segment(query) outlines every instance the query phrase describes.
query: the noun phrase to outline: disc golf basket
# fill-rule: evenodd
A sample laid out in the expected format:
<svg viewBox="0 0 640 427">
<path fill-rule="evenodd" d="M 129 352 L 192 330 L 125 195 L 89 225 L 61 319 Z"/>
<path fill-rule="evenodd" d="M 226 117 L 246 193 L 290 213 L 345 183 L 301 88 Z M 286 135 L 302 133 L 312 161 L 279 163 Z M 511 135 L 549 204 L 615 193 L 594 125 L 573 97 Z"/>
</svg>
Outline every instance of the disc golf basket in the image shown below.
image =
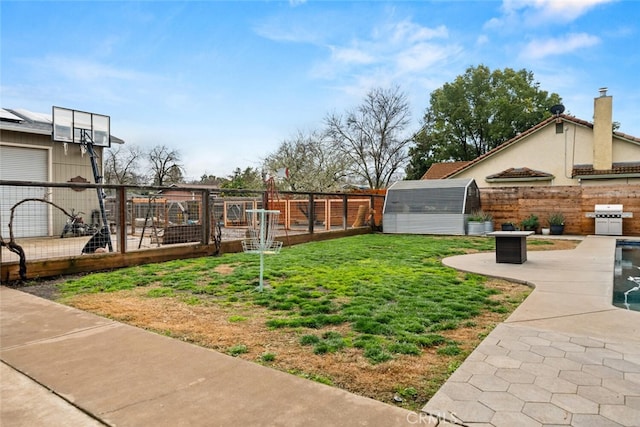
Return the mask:
<svg viewBox="0 0 640 427">
<path fill-rule="evenodd" d="M 282 246 L 282 242 L 274 239 L 280 213 L 278 210 L 248 209 L 246 211 L 248 218 L 248 238 L 242 241 L 242 245 L 244 253 L 256 254 L 260 254 L 260 271 L 258 291 L 263 292 L 264 254 L 278 254 Z"/>
</svg>

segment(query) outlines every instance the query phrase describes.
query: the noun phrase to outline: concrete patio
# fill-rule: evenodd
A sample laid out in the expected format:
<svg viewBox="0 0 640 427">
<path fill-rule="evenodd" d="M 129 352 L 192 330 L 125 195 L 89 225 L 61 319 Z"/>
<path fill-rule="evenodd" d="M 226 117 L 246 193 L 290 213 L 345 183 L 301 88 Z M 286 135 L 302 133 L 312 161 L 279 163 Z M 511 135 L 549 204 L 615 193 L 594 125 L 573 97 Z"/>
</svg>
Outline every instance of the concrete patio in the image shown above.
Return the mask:
<svg viewBox="0 0 640 427">
<path fill-rule="evenodd" d="M 548 426 L 552 425 L 589 426 L 640 426 L 640 313 L 617 308 L 611 305 L 616 237 L 589 236 L 573 251 L 528 252 L 528 261 L 523 264 L 497 264 L 493 252 L 458 256 L 445 259 L 444 264 L 460 270 L 517 281 L 535 286 L 535 290 L 504 323 L 497 326 L 456 371 L 423 409 L 427 413 L 447 413 L 450 421 L 468 426 Z"/>
</svg>

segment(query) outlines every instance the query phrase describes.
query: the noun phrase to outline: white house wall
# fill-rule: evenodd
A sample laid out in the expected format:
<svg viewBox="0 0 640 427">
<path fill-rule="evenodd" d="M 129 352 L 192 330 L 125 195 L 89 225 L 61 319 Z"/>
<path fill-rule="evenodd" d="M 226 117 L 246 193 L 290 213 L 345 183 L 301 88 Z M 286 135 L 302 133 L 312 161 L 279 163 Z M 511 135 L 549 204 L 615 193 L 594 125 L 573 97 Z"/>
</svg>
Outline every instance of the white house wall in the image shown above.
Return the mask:
<svg viewBox="0 0 640 427">
<path fill-rule="evenodd" d="M 621 183 L 625 181 L 631 183 L 639 183 L 640 179 L 616 180 L 601 179 L 595 180 L 579 180 L 570 176 L 575 165 L 593 164 L 593 129 L 570 122 L 563 122 L 563 133 L 556 134 L 555 123 L 551 123 L 543 128 L 488 157 L 451 178 L 474 178 L 479 188 L 510 186 L 585 185 L 609 185 L 614 182 Z M 511 181 L 487 182 L 486 177 L 511 168 L 526 168 L 552 174 L 554 178 L 550 181 Z M 613 162 L 640 162 L 640 145 L 613 137 Z"/>
</svg>

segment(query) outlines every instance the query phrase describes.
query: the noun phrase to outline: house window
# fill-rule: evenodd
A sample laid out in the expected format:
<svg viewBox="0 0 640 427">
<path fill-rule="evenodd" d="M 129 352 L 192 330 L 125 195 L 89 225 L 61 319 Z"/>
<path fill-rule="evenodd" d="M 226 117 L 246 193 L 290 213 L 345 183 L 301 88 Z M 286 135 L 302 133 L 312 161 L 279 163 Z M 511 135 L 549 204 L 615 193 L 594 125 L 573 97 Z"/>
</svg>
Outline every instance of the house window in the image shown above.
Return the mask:
<svg viewBox="0 0 640 427">
<path fill-rule="evenodd" d="M 556 134 L 562 134 L 563 132 L 563 127 L 564 127 L 562 122 L 556 122 L 555 126 L 556 132 Z"/>
</svg>

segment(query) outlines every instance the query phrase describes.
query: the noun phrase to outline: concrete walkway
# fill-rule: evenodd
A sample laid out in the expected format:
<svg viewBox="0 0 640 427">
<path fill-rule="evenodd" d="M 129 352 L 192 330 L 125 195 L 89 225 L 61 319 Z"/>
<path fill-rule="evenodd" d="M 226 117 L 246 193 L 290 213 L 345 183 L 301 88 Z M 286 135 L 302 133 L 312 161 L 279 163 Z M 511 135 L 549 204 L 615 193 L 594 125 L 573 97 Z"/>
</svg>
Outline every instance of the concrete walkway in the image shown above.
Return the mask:
<svg viewBox="0 0 640 427">
<path fill-rule="evenodd" d="M 611 305 L 614 270 L 615 237 L 589 236 L 575 250 L 528 252 L 528 261 L 523 264 L 497 264 L 493 252 L 458 256 L 445 259 L 444 264 L 460 270 L 527 283 L 535 286 L 535 290 L 504 323 L 497 326 L 456 371 L 423 409 L 427 413 L 447 413 L 450 420 L 469 426 L 599 426 L 640 426 L 640 313 L 617 308 Z"/>
<path fill-rule="evenodd" d="M 0 286 L 0 423 L 2 427 L 25 426 L 172 426 L 367 426 L 438 425 L 438 420 L 295 376 L 71 308 L 15 290 Z"/>
</svg>

